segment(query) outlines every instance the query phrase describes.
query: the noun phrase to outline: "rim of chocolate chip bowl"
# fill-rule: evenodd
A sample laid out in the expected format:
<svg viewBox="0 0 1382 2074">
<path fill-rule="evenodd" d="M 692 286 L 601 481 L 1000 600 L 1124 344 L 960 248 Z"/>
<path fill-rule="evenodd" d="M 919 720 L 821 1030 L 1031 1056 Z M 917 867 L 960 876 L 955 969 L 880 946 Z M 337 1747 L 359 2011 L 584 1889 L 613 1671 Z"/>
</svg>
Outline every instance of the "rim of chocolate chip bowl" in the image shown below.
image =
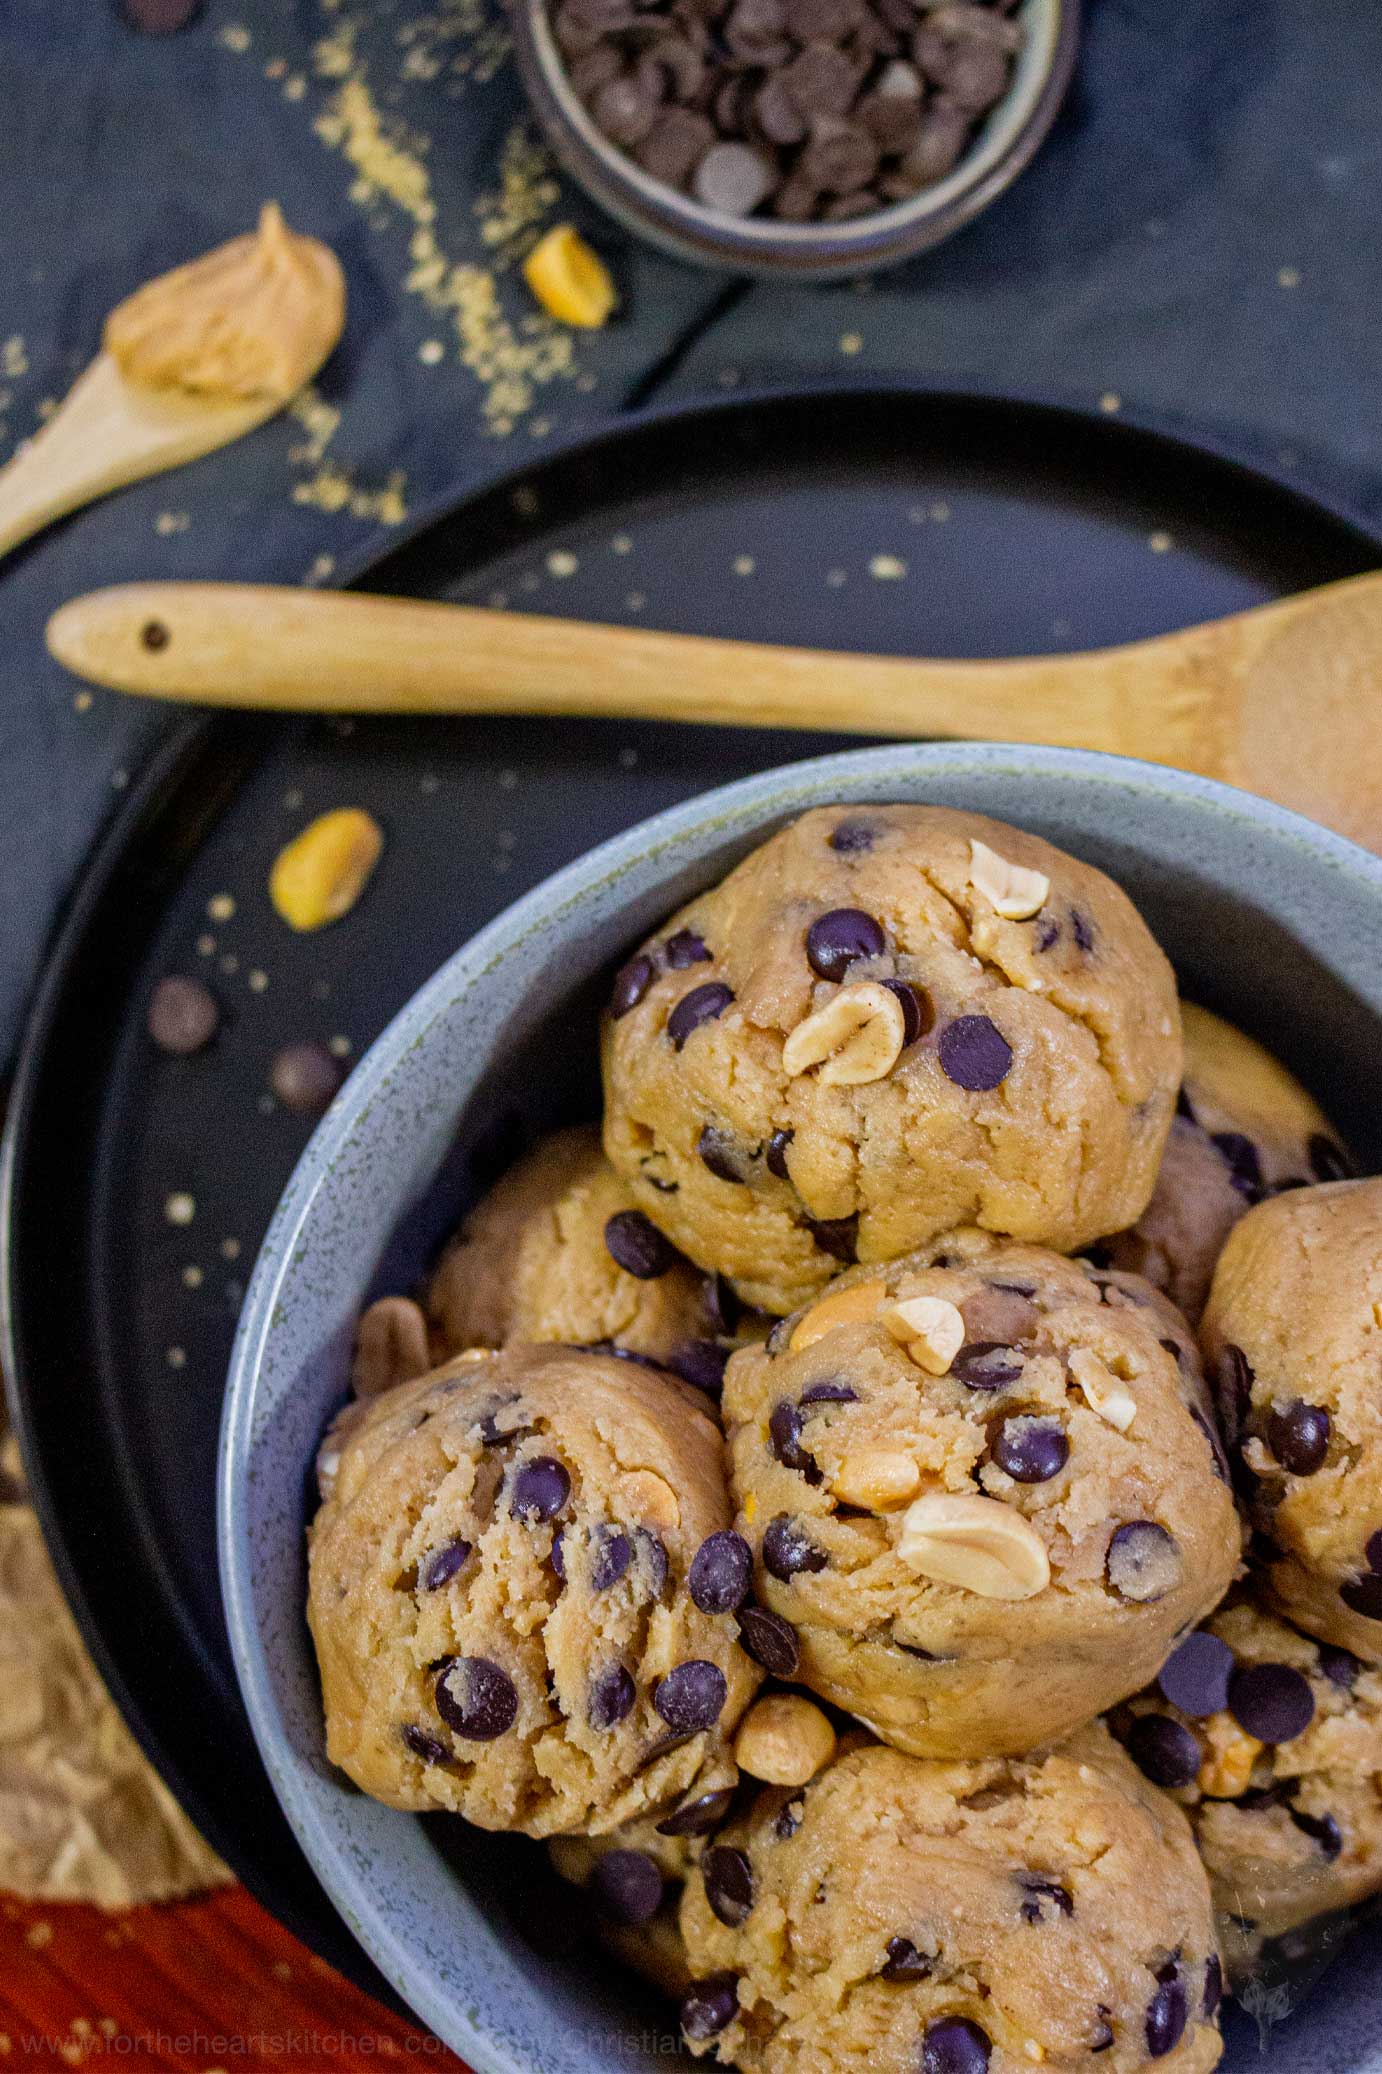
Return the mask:
<svg viewBox="0 0 1382 2074">
<path fill-rule="evenodd" d="M 728 216 L 714 210 L 653 175 L 603 133 L 574 88 L 544 0 L 511 0 L 515 53 L 532 108 L 564 168 L 623 226 L 685 261 L 747 274 L 815 280 L 880 270 L 942 242 L 995 200 L 1032 159 L 1055 120 L 1072 75 L 1078 44 L 1082 0 L 1024 0 L 1011 17 L 1024 31 L 1008 88 L 979 124 L 955 167 L 913 195 L 843 221 L 792 222 L 773 215 Z"/>
</svg>

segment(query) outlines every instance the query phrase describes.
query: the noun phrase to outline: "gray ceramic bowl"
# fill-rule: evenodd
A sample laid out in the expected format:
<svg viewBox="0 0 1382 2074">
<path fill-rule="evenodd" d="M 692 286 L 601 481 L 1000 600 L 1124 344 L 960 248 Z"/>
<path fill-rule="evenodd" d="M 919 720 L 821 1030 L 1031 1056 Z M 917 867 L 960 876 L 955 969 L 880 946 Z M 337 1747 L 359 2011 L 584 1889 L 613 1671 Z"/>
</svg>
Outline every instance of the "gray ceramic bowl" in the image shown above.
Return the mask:
<svg viewBox="0 0 1382 2074">
<path fill-rule="evenodd" d="M 808 281 L 857 275 L 895 265 L 944 240 L 988 206 L 1026 167 L 1051 128 L 1069 84 L 1078 44 L 1080 0 L 1022 0 L 1015 14 L 1027 33 L 1008 91 L 983 120 L 961 159 L 946 177 L 907 200 L 840 224 L 788 224 L 773 218 L 734 218 L 713 212 L 650 175 L 603 136 L 572 88 L 548 17 L 549 0 L 511 0 L 516 57 L 532 106 L 556 154 L 575 179 L 626 227 L 682 259 L 743 274 Z"/>
<path fill-rule="evenodd" d="M 309 1858 L 352 1930 L 421 2019 L 483 2074 L 595 2074 L 667 2067 L 675 2036 L 668 2012 L 584 1950 L 559 1949 L 536 1847 L 390 1811 L 360 1796 L 325 1762 L 318 1688 L 304 1617 L 304 1484 L 322 1426 L 344 1396 L 353 1318 L 373 1286 L 405 1287 L 465 1195 L 469 1158 L 509 1112 L 547 1126 L 593 1103 L 592 1049 L 569 1039 L 594 1012 L 610 966 L 632 943 L 791 815 L 829 801 L 912 799 L 970 808 L 1023 824 L 1101 866 L 1125 885 L 1178 965 L 1186 991 L 1244 1022 L 1305 1077 L 1372 1166 L 1382 1165 L 1382 1129 L 1374 1099 L 1382 1053 L 1382 862 L 1283 810 L 1191 776 L 1083 752 L 934 744 L 839 755 L 750 779 L 665 814 L 598 849 L 525 897 L 466 946 L 425 986 L 365 1057 L 316 1133 L 283 1198 L 256 1266 L 232 1363 L 220 1474 L 220 1551 L 230 1633 L 243 1691 L 274 1786 Z M 1261 2069 L 1275 2074 L 1382 2074 L 1382 2010 L 1371 2002 L 1368 1930 L 1307 2011 L 1275 2032 Z"/>
</svg>

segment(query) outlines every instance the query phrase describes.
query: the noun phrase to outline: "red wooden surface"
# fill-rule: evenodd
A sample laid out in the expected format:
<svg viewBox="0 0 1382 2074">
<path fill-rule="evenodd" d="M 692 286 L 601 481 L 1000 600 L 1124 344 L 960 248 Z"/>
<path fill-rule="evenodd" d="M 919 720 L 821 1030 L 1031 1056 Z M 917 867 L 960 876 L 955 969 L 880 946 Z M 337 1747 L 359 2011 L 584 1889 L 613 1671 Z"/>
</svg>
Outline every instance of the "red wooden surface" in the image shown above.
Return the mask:
<svg viewBox="0 0 1382 2074">
<path fill-rule="evenodd" d="M 392 2015 L 307 1951 L 238 1886 L 186 1904 L 144 1908 L 113 1917 L 85 1906 L 44 1907 L 0 1899 L 0 2070 L 32 2068 L 174 2069 L 183 2074 L 327 2074 L 336 2069 L 415 2067 L 443 2074 L 466 2074 L 462 2063 L 435 2039 Z"/>
</svg>

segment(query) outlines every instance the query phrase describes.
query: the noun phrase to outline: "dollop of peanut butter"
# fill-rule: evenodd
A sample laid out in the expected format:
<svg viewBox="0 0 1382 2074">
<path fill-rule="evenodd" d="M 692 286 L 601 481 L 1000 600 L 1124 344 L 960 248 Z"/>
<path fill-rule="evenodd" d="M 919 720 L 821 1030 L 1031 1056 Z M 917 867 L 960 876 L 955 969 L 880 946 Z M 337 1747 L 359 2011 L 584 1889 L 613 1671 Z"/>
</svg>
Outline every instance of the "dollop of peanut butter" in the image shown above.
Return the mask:
<svg viewBox="0 0 1382 2074">
<path fill-rule="evenodd" d="M 109 314 L 103 342 L 127 380 L 144 386 L 240 400 L 289 398 L 318 370 L 340 337 L 345 315 L 345 279 L 335 255 L 321 241 L 289 231 L 277 203 L 264 206 L 257 229 L 145 284 Z"/>
</svg>

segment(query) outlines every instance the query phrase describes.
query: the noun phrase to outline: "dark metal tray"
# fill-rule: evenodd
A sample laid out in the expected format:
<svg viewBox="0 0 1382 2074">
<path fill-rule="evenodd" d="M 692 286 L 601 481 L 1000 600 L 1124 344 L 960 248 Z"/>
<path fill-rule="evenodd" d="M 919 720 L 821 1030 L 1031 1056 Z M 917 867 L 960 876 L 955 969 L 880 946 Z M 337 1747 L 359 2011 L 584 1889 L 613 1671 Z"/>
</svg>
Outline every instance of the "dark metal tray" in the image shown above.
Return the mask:
<svg viewBox="0 0 1382 2074">
<path fill-rule="evenodd" d="M 232 716 L 185 727 L 162 746 L 91 862 L 70 906 L 33 1013 L 11 1105 L 5 1172 L 6 1366 L 26 1461 L 51 1548 L 95 1655 L 138 1737 L 202 1829 L 260 1898 L 321 1953 L 369 1986 L 381 1986 L 313 1879 L 273 1799 L 240 1705 L 217 1590 L 213 1482 L 223 1382 L 240 1296 L 261 1235 L 311 1125 L 272 1104 L 266 1068 L 279 1046 L 302 1037 L 345 1040 L 356 1057 L 440 961 L 512 898 L 581 851 L 658 809 L 730 778 L 840 744 L 814 735 L 568 721 L 264 721 Z M 1135 639 L 1378 565 L 1382 551 L 1363 525 L 1229 459 L 1125 422 L 1029 403 L 914 390 L 841 390 L 646 414 L 553 455 L 436 516 L 358 578 L 366 587 L 730 635 L 943 656 L 1040 652 Z M 319 936 L 294 937 L 269 909 L 265 876 L 281 843 L 319 810 L 364 804 L 387 828 L 386 857 L 358 910 Z M 143 1031 L 151 986 L 174 970 L 204 975 L 226 1012 L 214 1046 L 190 1060 L 160 1056 Z M 170 1222 L 168 1200 L 191 1196 L 191 1222 Z"/>
</svg>

